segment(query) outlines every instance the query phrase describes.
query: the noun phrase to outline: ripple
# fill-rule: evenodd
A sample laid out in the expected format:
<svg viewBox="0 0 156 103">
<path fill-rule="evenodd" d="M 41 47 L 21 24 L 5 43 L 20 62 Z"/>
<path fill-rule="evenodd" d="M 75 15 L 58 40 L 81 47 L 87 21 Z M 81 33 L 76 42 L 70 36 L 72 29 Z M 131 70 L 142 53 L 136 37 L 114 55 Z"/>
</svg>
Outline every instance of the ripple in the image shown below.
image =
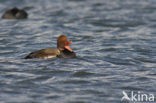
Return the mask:
<svg viewBox="0 0 156 103">
<path fill-rule="evenodd" d="M 94 75 L 94 73 L 85 72 L 83 71 L 78 71 L 80 72 L 76 72 L 72 75 L 75 77 L 86 77 L 87 76 L 88 77 L 90 75 Z"/>
</svg>

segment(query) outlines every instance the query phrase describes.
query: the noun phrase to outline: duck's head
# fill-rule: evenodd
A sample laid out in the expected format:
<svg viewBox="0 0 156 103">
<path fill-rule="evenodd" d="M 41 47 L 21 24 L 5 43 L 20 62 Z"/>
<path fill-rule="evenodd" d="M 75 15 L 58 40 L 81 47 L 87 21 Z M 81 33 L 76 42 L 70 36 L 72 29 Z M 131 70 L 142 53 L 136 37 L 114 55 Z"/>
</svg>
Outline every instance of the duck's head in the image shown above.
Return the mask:
<svg viewBox="0 0 156 103">
<path fill-rule="evenodd" d="M 68 46 L 73 43 L 71 42 L 73 41 L 68 41 L 68 38 L 64 35 L 60 35 L 57 40 L 57 48 L 61 51 L 65 50 L 66 49 L 70 51 L 71 53 L 72 51 L 72 49 Z"/>
</svg>

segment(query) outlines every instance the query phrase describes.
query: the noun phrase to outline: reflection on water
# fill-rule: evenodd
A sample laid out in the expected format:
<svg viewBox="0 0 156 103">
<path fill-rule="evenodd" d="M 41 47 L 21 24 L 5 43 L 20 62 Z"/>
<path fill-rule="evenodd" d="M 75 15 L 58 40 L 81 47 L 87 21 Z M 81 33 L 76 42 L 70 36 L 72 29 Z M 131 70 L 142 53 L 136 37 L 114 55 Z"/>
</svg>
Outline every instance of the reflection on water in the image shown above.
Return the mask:
<svg viewBox="0 0 156 103">
<path fill-rule="evenodd" d="M 155 85 L 156 71 L 155 72 L 156 64 L 156 46 L 155 48 L 156 40 L 155 31 L 156 15 L 155 0 L 149 0 L 151 1 L 143 0 L 139 1 L 133 0 L 88 0 L 30 0 L 16 0 L 12 1 L 6 0 L 1 0 L 0 7 L 1 16 L 8 7 L 18 6 L 19 8 L 23 8 L 29 13 L 29 18 L 25 20 L 5 20 L 1 19 L 0 24 L 0 82 L 0 102 L 5 103 L 82 103 L 121 103 L 122 91 L 142 91 L 148 93 L 156 93 Z M 36 59 L 24 60 L 23 58 L 28 54 L 33 51 L 48 47 L 56 47 L 56 39 L 61 34 L 67 35 L 72 42 L 71 48 L 77 53 L 78 58 L 74 59 L 59 59 L 48 60 Z"/>
</svg>

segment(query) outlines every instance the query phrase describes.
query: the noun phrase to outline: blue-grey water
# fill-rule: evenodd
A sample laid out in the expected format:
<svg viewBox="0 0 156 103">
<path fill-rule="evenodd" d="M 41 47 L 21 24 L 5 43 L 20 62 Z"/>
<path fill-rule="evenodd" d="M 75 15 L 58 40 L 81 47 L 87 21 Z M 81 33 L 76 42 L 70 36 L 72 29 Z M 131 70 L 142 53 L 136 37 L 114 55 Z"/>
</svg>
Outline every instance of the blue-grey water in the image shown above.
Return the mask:
<svg viewBox="0 0 156 103">
<path fill-rule="evenodd" d="M 136 93 L 140 92 L 147 94 L 154 94 L 156 99 L 156 0 L 0 0 L 0 16 L 8 9 L 14 7 L 24 8 L 28 12 L 29 16 L 28 19 L 20 20 L 8 20 L 0 19 L 0 103 L 120 103 L 123 96 L 122 92 L 125 91 L 129 97 L 132 90 Z M 56 47 L 56 43 L 57 37 L 61 34 L 67 35 L 72 42 L 71 48 L 76 52 L 78 58 L 72 59 L 50 59 L 46 60 L 40 59 L 30 59 L 28 60 L 22 59 L 28 54 L 33 51 L 49 47 Z"/>
</svg>

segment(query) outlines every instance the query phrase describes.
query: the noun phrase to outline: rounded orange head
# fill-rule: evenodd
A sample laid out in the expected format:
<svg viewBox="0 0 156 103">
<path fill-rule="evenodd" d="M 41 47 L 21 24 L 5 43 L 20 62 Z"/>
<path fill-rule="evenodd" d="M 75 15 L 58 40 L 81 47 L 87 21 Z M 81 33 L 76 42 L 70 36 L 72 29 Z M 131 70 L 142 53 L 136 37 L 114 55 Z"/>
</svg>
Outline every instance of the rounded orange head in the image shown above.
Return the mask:
<svg viewBox="0 0 156 103">
<path fill-rule="evenodd" d="M 67 40 L 69 39 L 64 35 L 60 35 L 57 40 L 57 47 L 59 50 L 63 50 L 66 49 L 72 52 L 72 50 L 69 46 L 71 43 L 72 45 L 72 42 Z"/>
</svg>

